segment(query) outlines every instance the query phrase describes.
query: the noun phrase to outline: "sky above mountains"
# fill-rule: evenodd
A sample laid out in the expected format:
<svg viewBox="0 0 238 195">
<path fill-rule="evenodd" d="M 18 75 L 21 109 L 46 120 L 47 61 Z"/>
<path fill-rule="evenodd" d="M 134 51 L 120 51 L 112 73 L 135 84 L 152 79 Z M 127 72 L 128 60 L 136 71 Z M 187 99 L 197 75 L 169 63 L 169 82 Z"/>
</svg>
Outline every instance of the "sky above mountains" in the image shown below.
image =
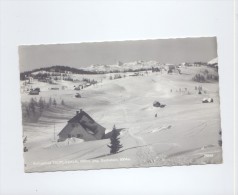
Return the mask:
<svg viewBox="0 0 238 195">
<path fill-rule="evenodd" d="M 19 47 L 20 69 L 21 72 L 49 66 L 60 65 L 68 66 L 76 68 L 80 68 L 89 66 L 93 64 L 114 64 L 118 61 L 125 62 L 130 62 L 140 60 L 148 61 L 153 60 L 157 61 L 160 63 L 171 63 L 176 64 L 184 62 L 192 62 L 199 61 L 206 62 L 217 57 L 217 42 L 216 37 L 204 37 L 202 38 L 190 38 L 168 39 L 145 40 L 133 41 L 96 42 L 86 43 L 40 45 L 22 46 Z"/>
</svg>

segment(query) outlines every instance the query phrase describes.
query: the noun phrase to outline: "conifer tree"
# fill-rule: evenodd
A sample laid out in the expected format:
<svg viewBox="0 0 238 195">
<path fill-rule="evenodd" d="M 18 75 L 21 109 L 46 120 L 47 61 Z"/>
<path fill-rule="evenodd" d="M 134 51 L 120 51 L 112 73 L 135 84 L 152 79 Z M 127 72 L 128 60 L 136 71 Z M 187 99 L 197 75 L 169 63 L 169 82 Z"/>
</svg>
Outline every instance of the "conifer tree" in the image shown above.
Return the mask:
<svg viewBox="0 0 238 195">
<path fill-rule="evenodd" d="M 110 148 L 110 154 L 114 154 L 118 152 L 120 149 L 120 148 L 124 147 L 120 144 L 120 138 L 118 137 L 120 134 L 116 129 L 115 124 L 113 127 L 112 134 L 110 140 L 111 141 L 110 145 L 107 146 Z"/>
<path fill-rule="evenodd" d="M 57 103 L 55 99 L 53 100 L 53 104 L 56 108 Z"/>
<path fill-rule="evenodd" d="M 52 104 L 52 98 L 50 96 L 49 101 L 49 106 L 53 105 Z"/>
<path fill-rule="evenodd" d="M 35 108 L 36 110 L 35 105 L 36 103 L 34 99 L 32 97 L 29 104 L 30 111 L 31 110 L 35 115 Z"/>
<path fill-rule="evenodd" d="M 40 97 L 38 104 L 40 108 L 40 112 L 43 112 L 44 107 L 44 103 L 42 97 Z"/>
</svg>

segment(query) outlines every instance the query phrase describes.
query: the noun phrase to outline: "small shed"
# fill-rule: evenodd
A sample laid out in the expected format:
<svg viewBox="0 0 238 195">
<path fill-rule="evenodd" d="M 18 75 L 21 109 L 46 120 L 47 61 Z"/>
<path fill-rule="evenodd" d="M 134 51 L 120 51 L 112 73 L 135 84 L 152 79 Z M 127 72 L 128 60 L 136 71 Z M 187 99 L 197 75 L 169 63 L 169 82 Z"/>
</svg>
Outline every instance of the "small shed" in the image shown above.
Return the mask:
<svg viewBox="0 0 238 195">
<path fill-rule="evenodd" d="M 213 103 L 213 98 L 203 98 L 202 103 Z"/>
<path fill-rule="evenodd" d="M 159 101 L 154 101 L 153 104 L 154 107 L 160 107 L 160 105 L 161 105 Z"/>
<path fill-rule="evenodd" d="M 31 90 L 29 93 L 29 95 L 39 95 L 39 91 L 37 90 Z"/>
</svg>

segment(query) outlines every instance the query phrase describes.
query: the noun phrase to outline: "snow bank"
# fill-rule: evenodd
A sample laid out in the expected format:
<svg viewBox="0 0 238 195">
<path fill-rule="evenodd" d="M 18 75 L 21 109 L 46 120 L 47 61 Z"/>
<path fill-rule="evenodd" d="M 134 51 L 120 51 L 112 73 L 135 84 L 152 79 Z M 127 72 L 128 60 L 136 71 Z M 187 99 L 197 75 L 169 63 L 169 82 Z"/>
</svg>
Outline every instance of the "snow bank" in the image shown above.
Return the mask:
<svg viewBox="0 0 238 195">
<path fill-rule="evenodd" d="M 163 125 L 163 126 L 157 129 L 154 129 L 147 132 L 149 133 L 153 133 L 162 131 L 170 129 L 172 126 L 170 125 Z"/>
<path fill-rule="evenodd" d="M 84 142 L 84 140 L 82 139 L 76 138 L 72 137 L 74 138 L 69 138 L 64 141 L 60 142 L 53 143 L 47 146 L 46 148 L 57 148 L 66 146 L 80 143 Z"/>
</svg>

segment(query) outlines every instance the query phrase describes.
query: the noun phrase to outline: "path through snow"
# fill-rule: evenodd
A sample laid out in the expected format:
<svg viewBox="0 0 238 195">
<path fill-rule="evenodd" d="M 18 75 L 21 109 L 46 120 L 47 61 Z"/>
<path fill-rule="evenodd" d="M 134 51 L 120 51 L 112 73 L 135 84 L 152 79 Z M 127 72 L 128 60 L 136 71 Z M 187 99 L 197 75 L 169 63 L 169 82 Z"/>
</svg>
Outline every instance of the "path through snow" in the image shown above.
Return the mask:
<svg viewBox="0 0 238 195">
<path fill-rule="evenodd" d="M 129 132 L 130 136 L 135 139 L 137 146 L 141 146 L 143 147 L 138 147 L 136 154 L 138 163 L 135 165 L 136 167 L 152 165 L 156 162 L 157 158 L 157 155 L 153 149 L 153 147 L 152 146 L 147 144 L 141 136 L 137 135 L 135 135 Z"/>
</svg>

